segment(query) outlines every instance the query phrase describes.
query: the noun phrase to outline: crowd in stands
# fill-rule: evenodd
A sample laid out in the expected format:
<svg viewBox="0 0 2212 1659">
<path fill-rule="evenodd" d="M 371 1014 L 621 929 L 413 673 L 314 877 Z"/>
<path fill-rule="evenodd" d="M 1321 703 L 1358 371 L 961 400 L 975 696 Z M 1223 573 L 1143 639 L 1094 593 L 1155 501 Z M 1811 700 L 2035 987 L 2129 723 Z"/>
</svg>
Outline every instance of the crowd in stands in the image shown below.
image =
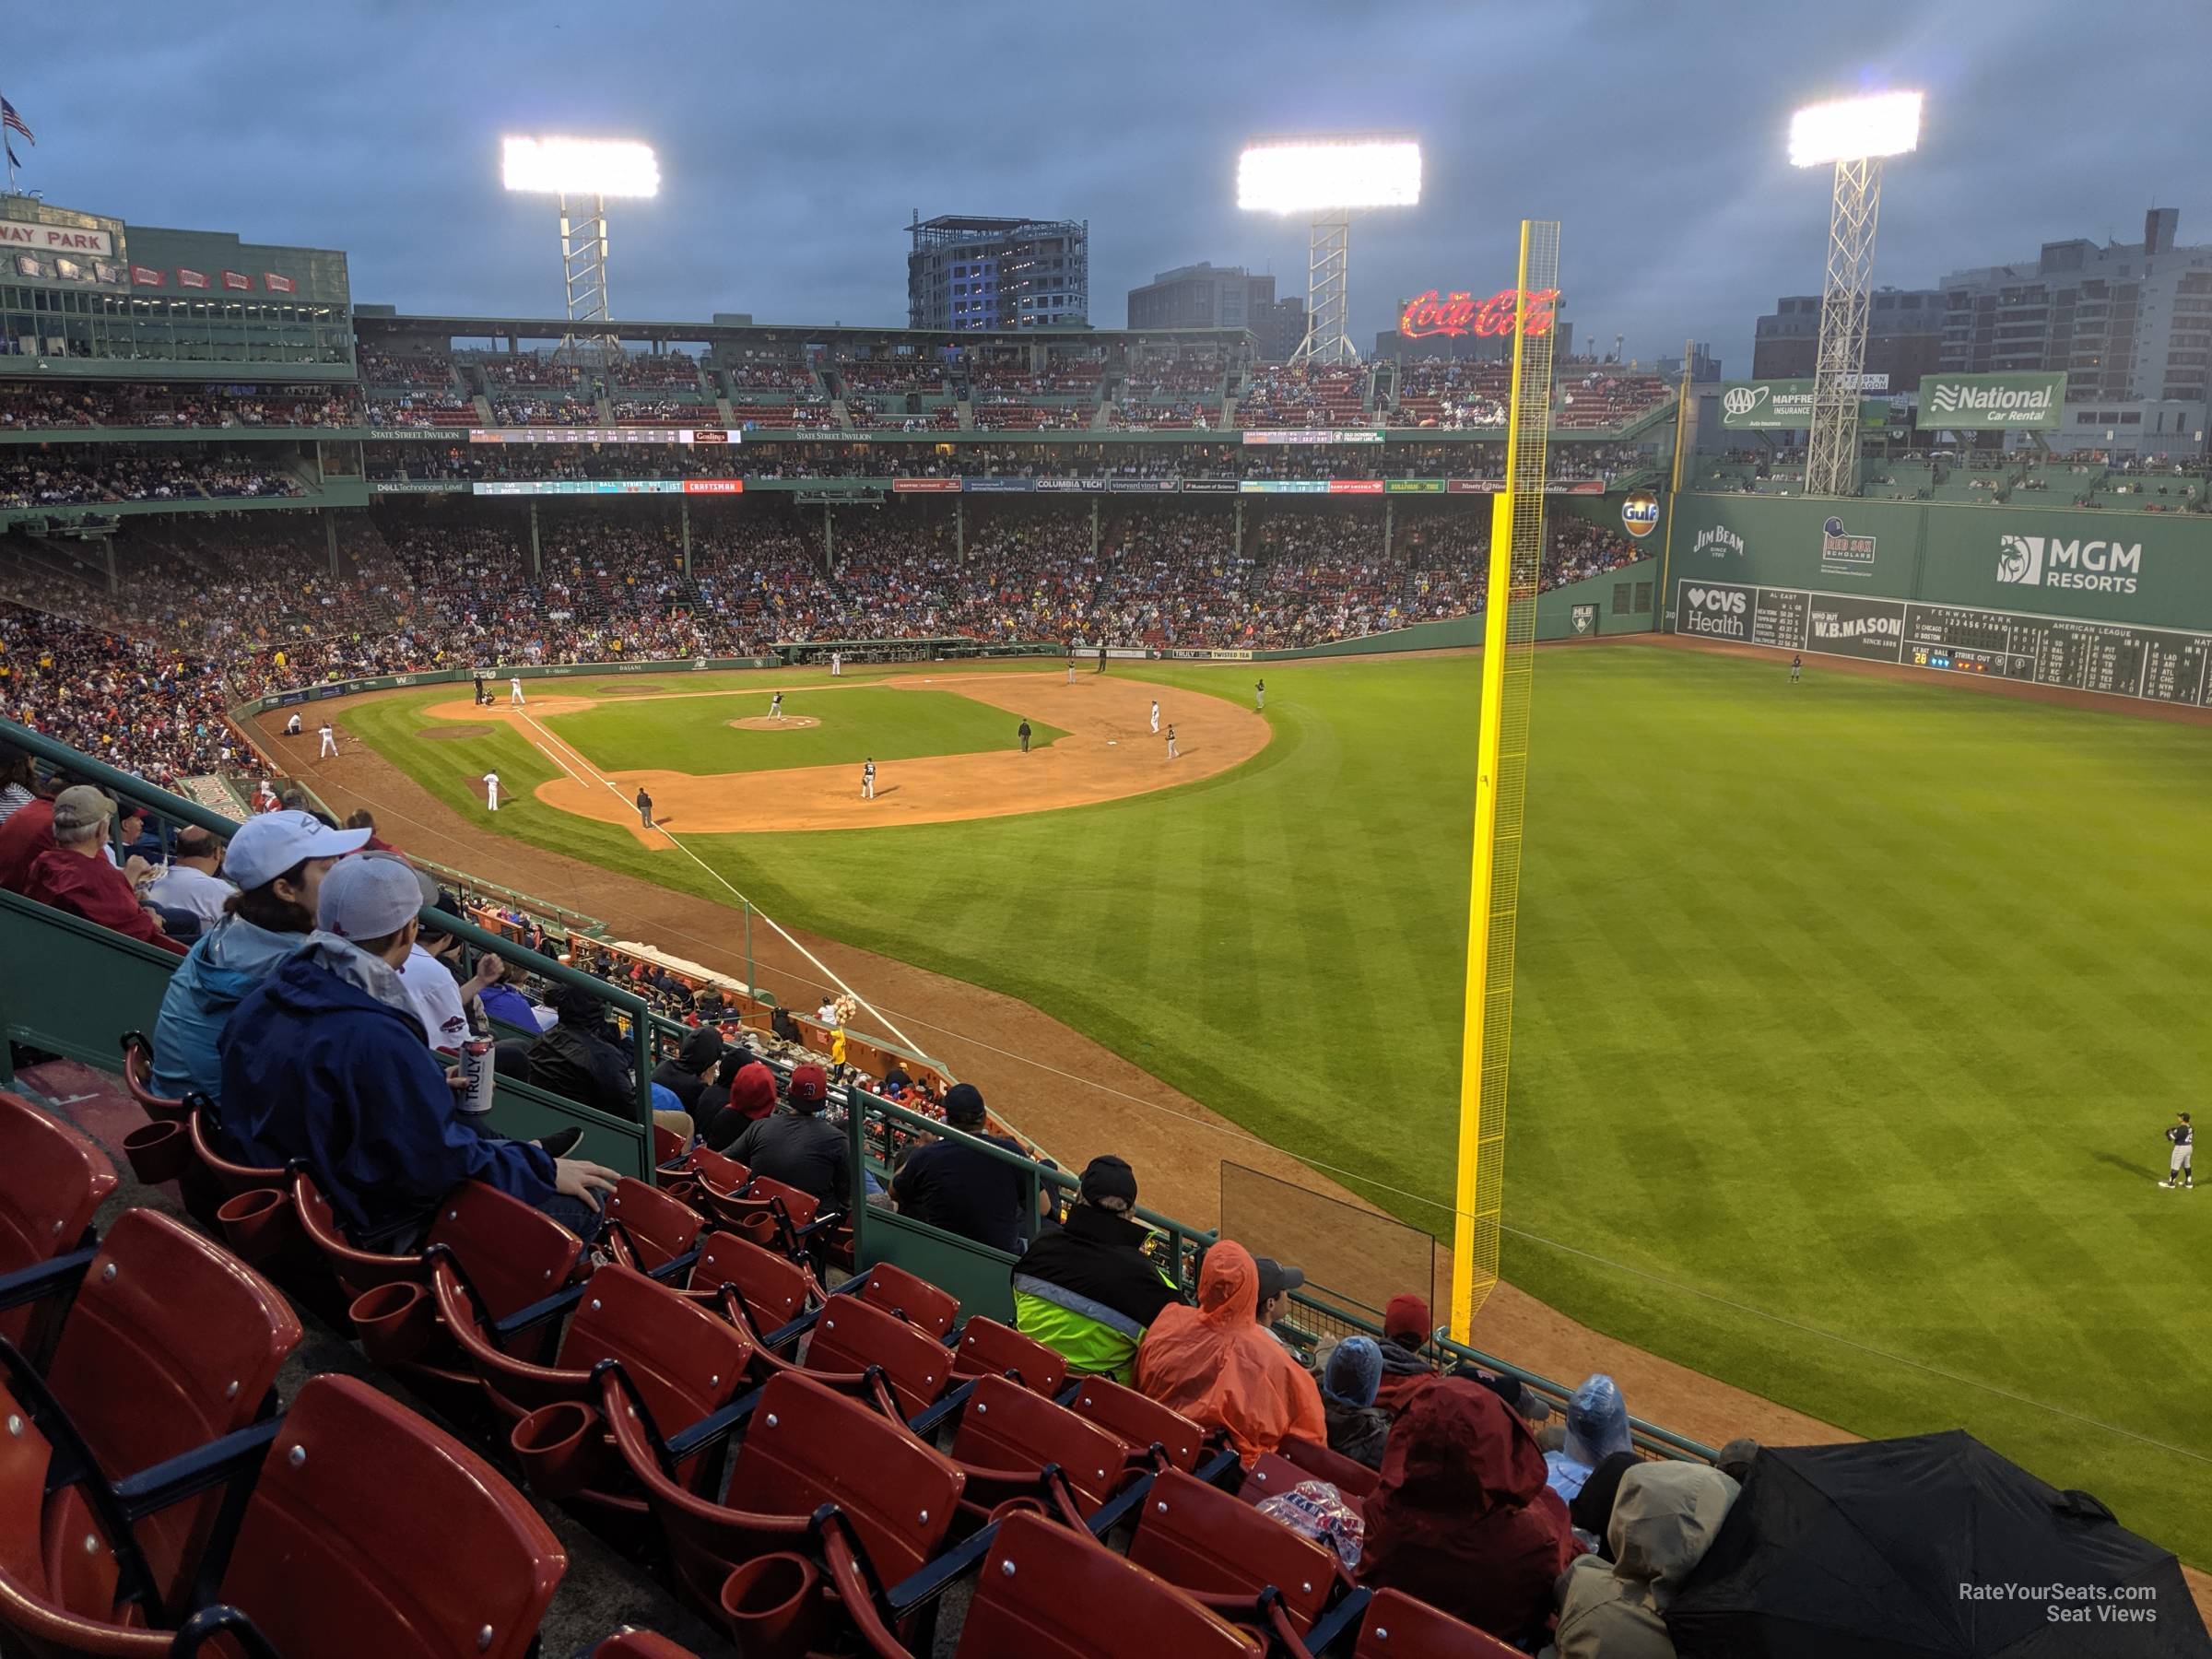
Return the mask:
<svg viewBox="0 0 2212 1659">
<path fill-rule="evenodd" d="M 0 713 L 99 759 L 167 788 L 186 776 L 226 773 L 258 777 L 260 764 L 228 724 L 225 676 L 215 663 L 47 612 L 0 601 Z"/>
<path fill-rule="evenodd" d="M 1366 409 L 1370 371 L 1360 365 L 1302 366 L 1263 364 L 1256 366 L 1238 403 L 1238 424 L 1243 429 L 1355 429 L 1377 424 L 1379 418 Z"/>
<path fill-rule="evenodd" d="M 820 391 L 812 369 L 805 362 L 781 358 L 764 358 L 748 355 L 717 358 L 716 362 L 734 392 L 754 391 L 815 394 Z"/>
<path fill-rule="evenodd" d="M 272 466 L 263 468 L 236 454 L 194 453 L 190 446 L 138 452 L 78 448 L 69 450 L 0 452 L 0 506 L 83 505 L 158 500 L 285 497 L 305 493 L 299 479 Z"/>
<path fill-rule="evenodd" d="M 629 388 L 662 388 L 697 392 L 700 386 L 699 360 L 683 350 L 663 352 L 628 351 L 611 359 L 605 371 L 609 384 Z"/>
<path fill-rule="evenodd" d="M 917 358 L 838 359 L 836 376 L 847 395 L 854 392 L 874 393 L 945 392 L 947 370 L 945 365 L 933 359 Z"/>
<path fill-rule="evenodd" d="M 105 427 L 177 428 L 305 427 L 353 427 L 362 423 L 362 406 L 352 386 L 300 385 L 214 385 L 132 382 L 122 384 L 0 383 L 0 430 Z"/>
</svg>

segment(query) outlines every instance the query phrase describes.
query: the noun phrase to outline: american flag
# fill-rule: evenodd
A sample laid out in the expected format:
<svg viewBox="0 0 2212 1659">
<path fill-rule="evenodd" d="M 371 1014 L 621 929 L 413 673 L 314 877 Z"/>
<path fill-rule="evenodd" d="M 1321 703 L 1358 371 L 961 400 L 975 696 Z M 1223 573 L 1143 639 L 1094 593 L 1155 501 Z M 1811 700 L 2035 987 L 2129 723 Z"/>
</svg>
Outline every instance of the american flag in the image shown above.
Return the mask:
<svg viewBox="0 0 2212 1659">
<path fill-rule="evenodd" d="M 0 96 L 0 127 L 21 135 L 27 141 L 35 145 L 35 135 L 21 118 L 11 102 Z"/>
</svg>

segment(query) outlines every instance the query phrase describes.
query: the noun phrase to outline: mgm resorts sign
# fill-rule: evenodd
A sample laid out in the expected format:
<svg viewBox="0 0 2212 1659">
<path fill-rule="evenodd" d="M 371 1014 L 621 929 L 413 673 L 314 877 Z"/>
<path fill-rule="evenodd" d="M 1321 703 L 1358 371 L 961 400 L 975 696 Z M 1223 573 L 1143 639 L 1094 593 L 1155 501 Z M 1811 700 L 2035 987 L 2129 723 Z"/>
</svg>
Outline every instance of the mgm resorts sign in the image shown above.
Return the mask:
<svg viewBox="0 0 2212 1659">
<path fill-rule="evenodd" d="M 2138 591 L 2143 544 L 2100 540 L 2070 540 L 2053 536 L 2005 534 L 2000 535 L 1995 578 L 2000 584 L 2133 594 Z"/>
</svg>

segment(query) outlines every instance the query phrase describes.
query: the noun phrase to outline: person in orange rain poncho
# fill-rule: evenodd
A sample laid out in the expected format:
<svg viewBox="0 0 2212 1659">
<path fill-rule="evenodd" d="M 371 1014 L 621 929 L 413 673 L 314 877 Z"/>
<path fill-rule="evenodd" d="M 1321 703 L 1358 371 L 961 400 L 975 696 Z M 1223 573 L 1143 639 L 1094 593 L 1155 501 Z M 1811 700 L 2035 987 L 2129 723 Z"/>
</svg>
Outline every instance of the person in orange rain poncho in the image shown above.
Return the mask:
<svg viewBox="0 0 2212 1659">
<path fill-rule="evenodd" d="M 1325 1446 L 1328 1432 L 1319 1391 L 1314 1380 L 1256 1320 L 1260 1275 L 1253 1257 L 1242 1246 L 1224 1240 L 1207 1250 L 1200 1273 L 1198 1307 L 1173 1305 L 1164 1308 L 1147 1329 L 1135 1357 L 1135 1382 L 1139 1391 L 1206 1429 L 1223 1428 L 1246 1466 L 1292 1435 Z"/>
</svg>

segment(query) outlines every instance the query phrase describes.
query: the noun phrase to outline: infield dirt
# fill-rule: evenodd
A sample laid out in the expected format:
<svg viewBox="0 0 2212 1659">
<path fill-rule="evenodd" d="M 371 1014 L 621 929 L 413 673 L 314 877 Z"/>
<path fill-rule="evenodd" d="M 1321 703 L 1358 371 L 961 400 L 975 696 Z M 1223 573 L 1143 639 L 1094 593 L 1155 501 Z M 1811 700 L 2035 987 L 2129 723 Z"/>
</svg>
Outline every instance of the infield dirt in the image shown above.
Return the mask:
<svg viewBox="0 0 2212 1659">
<path fill-rule="evenodd" d="M 550 729 L 544 721 L 596 707 L 600 698 L 554 693 L 516 708 L 484 709 L 465 700 L 433 705 L 428 714 L 450 721 L 496 719 L 514 725 L 558 765 L 562 774 L 536 788 L 536 799 L 567 812 L 623 827 L 656 848 L 661 841 L 640 825 L 630 802 L 641 786 L 650 793 L 658 822 L 689 833 L 774 832 L 935 823 L 1058 809 L 1114 800 L 1210 777 L 1249 759 L 1265 746 L 1270 730 L 1259 714 L 1212 696 L 1177 699 L 1173 721 L 1180 754 L 1169 759 L 1165 734 L 1149 731 L 1150 706 L 1159 688 L 1104 676 L 1055 670 L 1038 674 L 914 674 L 875 683 L 897 689 L 947 691 L 1006 711 L 1009 747 L 983 753 L 932 756 L 879 763 L 875 799 L 861 798 L 859 761 L 719 775 L 606 767 L 607 757 L 586 756 Z M 1025 754 L 1010 744 L 1019 722 L 1031 715 L 1067 734 Z M 661 700 L 649 693 L 621 698 L 624 705 Z M 731 696 L 723 691 L 664 693 L 665 697 Z M 765 724 L 755 717 L 732 723 L 753 729 Z M 777 688 L 746 688 L 750 700 Z M 812 684 L 809 695 L 835 690 Z"/>
</svg>

